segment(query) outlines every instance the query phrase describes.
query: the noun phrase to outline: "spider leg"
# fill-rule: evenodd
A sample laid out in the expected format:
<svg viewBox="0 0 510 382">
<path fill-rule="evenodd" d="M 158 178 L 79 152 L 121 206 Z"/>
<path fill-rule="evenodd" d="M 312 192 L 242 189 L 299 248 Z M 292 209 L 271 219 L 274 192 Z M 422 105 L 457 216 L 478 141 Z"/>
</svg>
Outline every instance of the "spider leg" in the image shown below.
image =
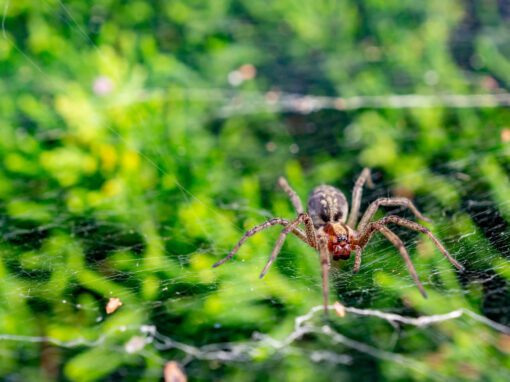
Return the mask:
<svg viewBox="0 0 510 382">
<path fill-rule="evenodd" d="M 305 212 L 303 215 L 303 220 L 305 227 L 305 231 L 308 242 L 308 244 L 312 247 L 316 249 L 318 248 L 316 231 L 314 227 L 313 222 L 309 215 Z"/>
<path fill-rule="evenodd" d="M 363 247 L 356 247 L 356 254 L 353 272 L 358 273 L 361 261 L 361 253 L 364 246 L 366 246 L 371 236 L 377 231 L 381 232 L 399 251 L 400 254 L 404 260 L 412 277 L 414 281 L 424 298 L 427 298 L 427 295 L 419 278 L 405 246 L 401 239 L 385 225 L 381 225 L 374 223 L 374 230 L 371 230 L 368 238 L 364 240 L 364 244 Z"/>
<path fill-rule="evenodd" d="M 284 177 L 279 177 L 278 182 L 279 186 L 286 192 L 298 214 L 303 214 L 305 215 L 303 219 L 305 226 L 306 235 L 308 240 L 308 244 L 314 248 L 317 248 L 317 240 L 312 220 L 308 214 L 304 214 L 304 208 L 303 208 L 301 200 L 297 194 L 292 188 Z"/>
<path fill-rule="evenodd" d="M 330 261 L 327 248 L 327 245 L 324 240 L 319 240 L 319 247 L 321 267 L 322 286 L 323 292 L 323 301 L 324 311 L 327 316 L 328 313 L 329 286 L 329 280 L 328 275 L 330 267 Z"/>
<path fill-rule="evenodd" d="M 394 197 L 390 198 L 379 198 L 372 202 L 367 209 L 364 214 L 358 226 L 358 231 L 362 231 L 377 211 L 380 206 L 401 206 L 409 208 L 414 215 L 419 219 L 429 222 L 431 221 L 420 213 L 420 212 L 415 206 L 412 201 L 407 198 L 403 197 Z"/>
<path fill-rule="evenodd" d="M 373 187 L 373 184 L 371 180 L 371 173 L 369 168 L 364 168 L 355 183 L 352 194 L 351 209 L 347 223 L 348 226 L 354 229 L 356 225 L 359 213 L 361 201 L 363 187 L 366 181 L 369 187 Z"/>
<path fill-rule="evenodd" d="M 291 202 L 298 214 L 304 214 L 303 203 L 302 205 L 301 200 L 296 192 L 292 188 L 287 181 L 282 175 L 278 180 L 278 184 L 289 196 Z M 315 234 L 315 229 L 312 220 L 308 214 L 305 214 L 303 221 L 305 225 L 306 236 L 308 240 L 308 244 L 314 248 L 317 248 L 317 238 Z"/>
<path fill-rule="evenodd" d="M 294 230 L 302 221 L 305 215 L 301 213 L 296 219 L 285 227 L 282 231 L 273 249 L 270 257 L 268 261 L 264 267 L 259 277 L 259 278 L 263 278 L 267 272 L 269 268 L 274 261 L 278 255 L 288 234 Z"/>
<path fill-rule="evenodd" d="M 362 248 L 358 246 L 358 247 L 355 248 L 355 259 L 353 269 L 353 273 L 355 273 L 359 272 L 360 267 L 361 263 Z"/>
<path fill-rule="evenodd" d="M 434 236 L 430 230 L 420 224 L 395 215 L 389 215 L 375 222 L 369 223 L 364 229 L 360 236 L 358 243 L 361 247 L 364 247 L 372 235 L 374 231 L 378 229 L 378 227 L 387 225 L 387 224 L 391 223 L 405 227 L 412 230 L 426 234 L 432 241 L 438 249 L 455 267 L 461 271 L 463 271 L 464 267 L 452 257 L 439 240 Z"/>
<path fill-rule="evenodd" d="M 265 229 L 278 224 L 285 226 L 288 226 L 289 222 L 287 220 L 279 218 L 273 218 L 266 222 L 256 226 L 251 229 L 245 233 L 236 245 L 230 252 L 227 256 L 214 264 L 213 267 L 217 267 L 221 265 L 233 257 L 248 238 Z M 293 235 L 294 234 L 306 243 L 310 245 L 306 235 L 297 227 L 292 230 Z"/>
<path fill-rule="evenodd" d="M 424 298 L 427 298 L 427 294 L 418 276 L 415 268 L 411 260 L 407 250 L 404 245 L 401 239 L 393 232 L 385 226 L 382 226 L 377 229 L 399 250 L 400 254 L 404 260 L 413 279 L 420 292 Z"/>
<path fill-rule="evenodd" d="M 301 200 L 297 194 L 292 188 L 284 177 L 279 177 L 278 182 L 279 186 L 287 193 L 292 203 L 298 214 L 302 214 L 304 211 Z"/>
</svg>

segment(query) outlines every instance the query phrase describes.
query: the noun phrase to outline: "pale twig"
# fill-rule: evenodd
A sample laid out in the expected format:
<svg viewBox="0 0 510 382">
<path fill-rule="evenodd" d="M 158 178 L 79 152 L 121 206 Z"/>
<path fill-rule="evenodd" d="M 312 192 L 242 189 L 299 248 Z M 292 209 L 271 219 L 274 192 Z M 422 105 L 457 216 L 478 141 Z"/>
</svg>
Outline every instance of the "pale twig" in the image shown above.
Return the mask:
<svg viewBox="0 0 510 382">
<path fill-rule="evenodd" d="M 114 100 L 104 106 L 108 108 L 124 106 L 158 100 L 159 101 L 179 100 L 184 99 L 220 105 L 221 109 L 218 113 L 218 117 L 225 118 L 236 115 L 247 115 L 265 112 L 273 113 L 290 112 L 305 114 L 322 110 L 335 110 L 344 111 L 364 109 L 400 109 L 441 107 L 446 108 L 494 108 L 510 106 L 510 93 L 505 92 L 478 94 L 393 94 L 370 96 L 332 97 L 310 95 L 271 91 L 265 93 L 233 90 L 224 88 L 193 88 L 181 89 L 177 92 L 170 93 L 164 88 L 141 89 L 127 98 Z"/>
<path fill-rule="evenodd" d="M 37 343 L 44 342 L 66 348 L 83 347 L 94 347 L 104 345 L 107 338 L 114 337 L 115 333 L 130 331 L 138 332 L 137 337 L 142 333 L 145 344 L 154 346 L 158 350 L 176 349 L 185 354 L 184 364 L 194 359 L 203 360 L 214 360 L 222 362 L 250 362 L 261 347 L 272 349 L 274 355 L 294 354 L 298 353 L 306 356 L 314 362 L 325 361 L 341 364 L 349 364 L 353 361 L 350 355 L 340 354 L 328 349 L 302 349 L 295 345 L 305 334 L 323 335 L 333 343 L 340 343 L 347 347 L 377 358 L 394 362 L 421 372 L 431 372 L 425 364 L 400 354 L 387 351 L 345 336 L 328 325 L 314 325 L 313 320 L 319 311 L 322 315 L 324 305 L 314 307 L 304 315 L 295 318 L 293 331 L 281 340 L 259 333 L 254 333 L 253 339 L 245 341 L 208 344 L 200 347 L 180 342 L 160 333 L 155 326 L 150 325 L 134 326 L 120 326 L 94 340 L 89 340 L 82 337 L 73 340 L 65 341 L 46 336 L 26 336 L 10 334 L 0 334 L 0 341 L 12 341 Z M 393 325 L 400 324 L 411 325 L 417 327 L 424 327 L 460 318 L 466 316 L 499 332 L 510 335 L 510 328 L 506 326 L 493 321 L 470 310 L 462 308 L 445 313 L 435 315 L 412 317 L 370 309 L 363 309 L 342 306 L 344 312 L 355 317 L 373 317 L 382 319 Z M 337 311 L 339 303 L 327 306 L 329 310 Z M 334 319 L 340 323 L 346 319 L 342 317 Z"/>
<path fill-rule="evenodd" d="M 451 108 L 486 108 L 505 107 L 510 105 L 510 93 L 505 92 L 489 94 L 433 94 L 429 95 L 415 94 L 409 94 L 399 95 L 393 94 L 373 96 L 331 97 L 306 95 L 278 92 L 268 92 L 264 97 L 257 95 L 245 96 L 241 94 L 233 99 L 231 103 L 223 108 L 221 116 L 226 117 L 233 115 L 258 113 L 263 112 L 294 112 L 304 114 L 322 110 L 330 109 L 343 111 L 363 109 L 399 109 L 440 107 Z"/>
<path fill-rule="evenodd" d="M 442 322 L 458 318 L 462 316 L 468 316 L 476 321 L 486 325 L 499 332 L 510 335 L 510 327 L 498 323 L 474 312 L 470 310 L 462 308 L 442 314 L 416 317 L 417 318 L 404 316 L 393 313 L 388 313 L 378 310 L 362 309 L 351 307 L 343 307 L 346 312 L 361 316 L 370 316 L 380 318 L 392 323 L 399 323 L 411 325 L 419 327 L 423 327 Z M 306 322 L 312 319 L 317 312 L 323 309 L 323 305 L 313 307 L 307 314 L 297 317 L 295 321 L 295 328 L 300 327 Z M 335 311 L 337 308 L 335 304 L 328 306 L 328 309 Z"/>
</svg>

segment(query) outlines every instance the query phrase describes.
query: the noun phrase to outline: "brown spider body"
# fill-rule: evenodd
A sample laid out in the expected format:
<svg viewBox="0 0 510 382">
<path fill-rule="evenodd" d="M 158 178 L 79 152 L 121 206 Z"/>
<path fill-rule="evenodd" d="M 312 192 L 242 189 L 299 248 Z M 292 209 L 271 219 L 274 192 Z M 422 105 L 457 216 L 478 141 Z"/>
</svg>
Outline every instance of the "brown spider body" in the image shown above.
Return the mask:
<svg viewBox="0 0 510 382">
<path fill-rule="evenodd" d="M 314 227 L 319 235 L 327 238 L 327 246 L 329 254 L 332 256 L 333 260 L 348 259 L 353 251 L 358 247 L 357 242 L 358 233 L 345 224 L 348 213 L 348 203 L 344 194 L 338 189 L 332 186 L 322 185 L 315 188 L 311 193 L 308 200 L 308 213 L 312 220 Z"/>
<path fill-rule="evenodd" d="M 347 260 L 355 249 L 359 247 L 357 241 L 357 232 L 348 227 L 346 224 L 339 222 L 326 223 L 323 227 L 318 229 L 319 235 L 321 235 L 321 229 L 327 238 L 327 245 L 328 251 L 334 260 Z"/>
<path fill-rule="evenodd" d="M 353 189 L 351 203 L 351 212 L 346 198 L 342 192 L 333 186 L 322 185 L 315 188 L 310 195 L 307 206 L 307 212 L 304 211 L 300 198 L 284 178 L 279 178 L 279 184 L 288 195 L 299 216 L 292 221 L 279 218 L 274 218 L 247 231 L 227 256 L 212 266 L 217 267 L 233 257 L 247 238 L 266 228 L 276 225 L 284 226 L 269 259 L 261 273 L 260 278 L 264 276 L 279 253 L 287 235 L 291 233 L 319 252 L 320 258 L 324 304 L 324 309 L 327 314 L 329 293 L 328 272 L 330 268 L 330 257 L 334 260 L 348 259 L 353 251 L 356 255 L 354 262 L 353 272 L 359 272 L 362 252 L 372 237 L 374 233 L 379 232 L 394 245 L 405 262 L 414 281 L 423 296 L 427 297 L 425 290 L 419 279 L 413 264 L 403 242 L 387 225 L 392 223 L 427 235 L 443 255 L 459 270 L 464 270 L 463 266 L 452 257 L 437 238 L 424 226 L 413 221 L 394 215 L 386 216 L 376 221 L 371 221 L 380 206 L 399 206 L 407 208 L 419 219 L 429 221 L 416 208 L 409 199 L 400 197 L 386 198 L 380 198 L 371 203 L 358 223 L 358 216 L 360 207 L 362 188 L 366 181 L 371 187 L 370 170 L 365 168 L 358 178 Z M 304 224 L 304 231 L 299 228 L 299 224 Z"/>
</svg>

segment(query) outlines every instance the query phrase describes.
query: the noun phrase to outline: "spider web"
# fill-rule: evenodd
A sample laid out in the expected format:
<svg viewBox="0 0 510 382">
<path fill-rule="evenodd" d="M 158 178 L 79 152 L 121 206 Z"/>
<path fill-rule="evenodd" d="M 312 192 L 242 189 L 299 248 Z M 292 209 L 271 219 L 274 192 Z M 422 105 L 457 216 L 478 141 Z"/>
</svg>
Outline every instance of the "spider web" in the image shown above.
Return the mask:
<svg viewBox="0 0 510 382">
<path fill-rule="evenodd" d="M 424 80 L 432 88 L 411 85 L 419 74 L 406 73 L 387 86 L 396 94 L 380 95 L 375 87 L 364 93 L 365 80 L 354 81 L 354 90 L 344 90 L 341 97 L 333 96 L 318 68 L 332 65 L 324 54 L 313 61 L 299 61 L 301 53 L 272 62 L 273 73 L 260 64 L 259 87 L 250 84 L 250 67 L 235 66 L 236 61 L 224 56 L 232 70 L 225 73 L 213 65 L 200 77 L 200 60 L 183 63 L 167 54 L 145 64 L 143 53 L 127 63 L 92 30 L 108 20 L 103 3 L 91 9 L 78 2 L 46 1 L 30 12 L 12 2 L 3 2 L 2 50 L 19 64 L 15 72 L 6 72 L 1 83 L 6 116 L 2 124 L 2 159 L 5 167 L 0 174 L 0 302 L 0 375 L 7 380 L 48 379 L 92 380 L 101 379 L 159 379 L 168 360 L 177 360 L 191 379 L 292 380 L 370 379 L 435 380 L 478 379 L 505 380 L 510 377 L 508 354 L 510 350 L 509 242 L 508 111 L 509 95 L 503 89 L 507 79 L 490 60 L 485 70 L 476 70 L 476 59 L 460 85 L 454 81 L 436 90 L 437 76 L 451 73 L 424 72 Z M 429 227 L 468 271 L 458 274 L 425 237 L 395 228 L 407 246 L 430 299 L 422 299 L 396 250 L 377 234 L 364 252 L 360 273 L 352 275 L 352 260 L 340 263 L 330 272 L 331 301 L 340 301 L 344 309 L 332 305 L 329 320 L 322 315 L 319 263 L 316 254 L 295 238 L 289 238 L 272 269 L 262 281 L 257 278 L 279 233 L 273 228 L 250 238 L 232 261 L 214 270 L 210 266 L 228 252 L 245 230 L 274 216 L 290 219 L 296 215 L 285 195 L 275 187 L 277 176 L 285 174 L 305 202 L 307 194 L 316 184 L 329 183 L 349 192 L 361 167 L 373 166 L 375 188 L 364 190 L 362 210 L 379 196 L 408 195 L 433 222 Z M 507 47 L 494 30 L 506 25 L 487 21 L 474 57 L 480 61 L 484 52 Z M 67 39 L 45 47 L 43 37 L 51 36 L 48 23 L 61 26 Z M 209 27 L 235 34 L 236 22 L 254 22 L 242 19 Z M 104 311 L 109 298 L 119 298 L 123 305 L 110 315 Z M 453 36 L 452 47 L 462 57 L 466 43 Z M 257 42 L 275 56 L 278 45 L 270 40 Z M 420 162 L 418 153 L 434 152 L 428 162 Z M 65 51 L 48 59 L 47 53 L 59 46 Z M 420 18 L 420 10 L 409 10 L 408 18 Z M 406 210 L 384 210 L 411 218 Z M 243 63 L 253 57 L 239 48 Z M 367 56 L 379 54 L 369 42 Z M 140 49 L 153 49 L 147 39 Z M 277 42 L 289 36 L 282 30 Z M 141 14 L 148 9 L 137 3 Z M 250 9 L 252 17 L 262 10 Z"/>
</svg>

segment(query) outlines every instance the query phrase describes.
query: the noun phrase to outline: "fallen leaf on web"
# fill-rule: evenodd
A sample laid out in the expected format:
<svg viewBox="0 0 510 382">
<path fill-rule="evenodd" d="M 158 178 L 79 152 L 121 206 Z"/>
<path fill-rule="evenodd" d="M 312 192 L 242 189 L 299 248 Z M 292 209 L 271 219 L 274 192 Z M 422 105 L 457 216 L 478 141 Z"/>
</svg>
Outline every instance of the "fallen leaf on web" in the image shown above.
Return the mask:
<svg viewBox="0 0 510 382">
<path fill-rule="evenodd" d="M 178 362 L 174 361 L 170 361 L 165 364 L 164 373 L 164 381 L 167 382 L 187 382 L 187 376 L 186 376 Z"/>
</svg>

